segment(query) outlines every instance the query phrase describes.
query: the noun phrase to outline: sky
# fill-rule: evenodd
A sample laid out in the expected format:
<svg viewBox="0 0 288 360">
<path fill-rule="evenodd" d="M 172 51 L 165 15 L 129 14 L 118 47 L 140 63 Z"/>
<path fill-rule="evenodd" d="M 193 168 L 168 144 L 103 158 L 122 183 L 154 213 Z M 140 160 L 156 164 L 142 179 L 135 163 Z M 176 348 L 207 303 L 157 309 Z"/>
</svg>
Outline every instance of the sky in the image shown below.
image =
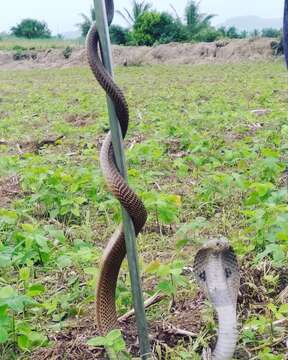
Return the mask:
<svg viewBox="0 0 288 360">
<path fill-rule="evenodd" d="M 91 0 L 0 0 L 0 31 L 7 31 L 13 26 L 21 21 L 21 19 L 28 17 L 46 21 L 53 34 L 76 30 L 75 24 L 81 21 L 80 13 L 89 13 L 89 9 L 93 1 Z M 278 18 L 282 17 L 284 0 L 201 0 L 201 12 L 217 14 L 213 24 L 220 24 L 229 18 L 237 16 L 256 15 L 265 18 Z M 174 6 L 179 15 L 183 15 L 184 10 L 187 0 L 150 0 L 154 7 L 159 10 L 171 10 L 170 3 Z M 115 8 L 120 10 L 125 7 L 130 8 L 131 0 L 114 0 Z M 116 16 L 114 23 L 124 25 L 120 18 Z"/>
</svg>

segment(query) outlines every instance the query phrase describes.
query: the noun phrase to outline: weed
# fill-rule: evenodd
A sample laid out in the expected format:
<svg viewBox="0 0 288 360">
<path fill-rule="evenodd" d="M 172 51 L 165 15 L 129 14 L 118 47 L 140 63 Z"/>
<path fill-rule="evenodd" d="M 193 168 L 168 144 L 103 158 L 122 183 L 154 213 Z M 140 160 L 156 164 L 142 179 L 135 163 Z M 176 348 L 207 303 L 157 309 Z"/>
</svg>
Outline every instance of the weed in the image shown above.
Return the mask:
<svg viewBox="0 0 288 360">
<path fill-rule="evenodd" d="M 264 359 L 283 359 L 285 352 L 285 338 L 288 330 L 282 319 L 287 316 L 287 306 L 278 302 L 277 296 L 288 284 L 281 274 L 286 268 L 288 251 L 287 204 L 287 148 L 288 144 L 287 115 L 287 75 L 281 63 L 268 63 L 224 65 L 127 67 L 116 69 L 117 79 L 126 92 L 131 111 L 131 123 L 127 140 L 127 154 L 130 184 L 143 199 L 150 215 L 146 228 L 139 238 L 139 251 L 146 298 L 156 291 L 164 292 L 169 299 L 147 313 L 151 324 L 162 319 L 171 319 L 176 304 L 183 299 L 196 299 L 195 285 L 184 271 L 191 266 L 196 249 L 205 239 L 224 235 L 229 238 L 240 259 L 246 257 L 245 269 L 266 269 L 260 286 L 244 273 L 242 291 L 246 289 L 245 300 L 250 306 L 240 314 L 240 322 L 244 324 L 239 341 L 236 358 L 243 359 L 243 352 Z M 69 331 L 72 322 L 90 316 L 94 298 L 98 264 L 104 245 L 120 220 L 119 204 L 107 192 L 99 167 L 99 147 L 108 126 L 105 97 L 86 68 L 71 69 L 0 72 L 1 109 L 0 114 L 0 183 L 3 190 L 7 179 L 17 177 L 17 195 L 6 191 L 7 201 L 0 203 L 0 356 L 7 359 L 12 354 L 24 360 L 32 351 L 54 345 L 47 342 L 51 334 Z M 165 342 L 155 344 L 155 353 L 167 359 L 197 359 L 202 350 L 215 336 L 215 325 L 210 308 L 198 299 L 195 306 L 184 310 L 186 315 L 198 319 L 196 312 L 201 308 L 199 339 L 189 342 L 176 340 L 170 348 Z M 124 262 L 118 285 L 116 297 L 119 313 L 126 313 L 132 306 L 127 268 Z M 47 133 L 54 137 L 65 135 L 55 146 L 44 146 L 36 153 L 32 151 L 19 151 L 19 144 L 47 138 Z M 109 347 L 108 351 L 125 352 L 123 341 L 118 331 L 106 339 L 96 339 L 96 344 Z M 25 51 L 33 46 L 36 50 L 45 45 L 36 42 L 18 43 L 15 39 L 8 45 L 14 51 Z M 89 122 L 80 128 L 65 120 L 68 112 L 76 118 L 89 114 Z M 271 110 L 259 120 L 251 111 L 259 108 Z M 81 336 L 78 340 L 83 343 L 96 335 L 91 333 Z M 73 44 L 61 43 L 54 44 L 64 49 Z M 0 48 L 8 46 L 3 39 Z M 258 297 L 252 297 L 256 287 Z"/>
</svg>

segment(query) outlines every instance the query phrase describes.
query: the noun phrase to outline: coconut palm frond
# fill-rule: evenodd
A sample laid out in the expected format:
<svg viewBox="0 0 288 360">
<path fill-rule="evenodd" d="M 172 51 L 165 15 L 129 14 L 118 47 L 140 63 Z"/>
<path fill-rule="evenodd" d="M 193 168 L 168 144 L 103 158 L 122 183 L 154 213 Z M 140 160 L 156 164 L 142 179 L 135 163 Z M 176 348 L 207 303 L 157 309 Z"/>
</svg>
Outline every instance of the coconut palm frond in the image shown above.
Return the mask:
<svg viewBox="0 0 288 360">
<path fill-rule="evenodd" d="M 202 22 L 206 24 L 209 24 L 212 19 L 218 15 L 212 14 L 209 15 L 203 14 L 202 15 L 201 23 Z"/>
<path fill-rule="evenodd" d="M 148 2 L 145 0 L 141 1 L 133 0 L 132 3 L 132 10 L 130 11 L 126 8 L 124 8 L 123 11 L 116 10 L 117 14 L 121 16 L 124 21 L 129 25 L 129 27 L 133 26 L 137 20 L 143 13 L 147 12 L 152 8 L 152 4 Z"/>
<path fill-rule="evenodd" d="M 150 10 L 152 6 L 152 5 L 145 0 L 141 1 L 133 0 L 132 5 L 132 15 L 135 22 L 143 13 L 144 13 Z"/>
<path fill-rule="evenodd" d="M 130 19 L 129 21 L 130 17 L 127 17 L 122 11 L 118 10 L 116 10 L 116 13 L 126 22 L 129 27 L 133 26 L 132 25 L 131 21 Z"/>
<path fill-rule="evenodd" d="M 125 9 L 124 7 L 124 12 L 126 13 L 128 21 L 129 20 L 132 24 L 135 20 L 133 16 L 126 7 Z"/>
<path fill-rule="evenodd" d="M 91 21 L 89 17 L 85 14 L 83 13 L 78 14 L 82 17 L 83 21 L 88 21 L 86 22 Z"/>
<path fill-rule="evenodd" d="M 185 9 L 185 13 L 186 23 L 187 27 L 190 29 L 190 33 L 194 34 L 210 26 L 210 21 L 216 16 L 213 14 L 204 14 L 200 12 L 200 2 L 197 2 L 193 0 L 189 0 L 189 1 Z"/>
<path fill-rule="evenodd" d="M 95 11 L 93 7 L 91 7 L 90 10 L 90 16 L 92 21 L 96 21 L 96 16 Z"/>
<path fill-rule="evenodd" d="M 81 23 L 76 24 L 76 26 L 80 29 L 81 33 L 81 34 L 84 38 L 87 34 L 91 26 L 93 21 L 95 21 L 95 13 L 92 7 L 90 10 L 90 12 L 91 18 L 85 14 L 84 13 L 80 13 L 79 16 L 81 16 L 83 20 Z"/>
<path fill-rule="evenodd" d="M 169 4 L 174 13 L 175 16 L 177 20 L 181 20 L 181 18 L 178 13 L 174 6 L 172 5 L 174 4 Z"/>
</svg>

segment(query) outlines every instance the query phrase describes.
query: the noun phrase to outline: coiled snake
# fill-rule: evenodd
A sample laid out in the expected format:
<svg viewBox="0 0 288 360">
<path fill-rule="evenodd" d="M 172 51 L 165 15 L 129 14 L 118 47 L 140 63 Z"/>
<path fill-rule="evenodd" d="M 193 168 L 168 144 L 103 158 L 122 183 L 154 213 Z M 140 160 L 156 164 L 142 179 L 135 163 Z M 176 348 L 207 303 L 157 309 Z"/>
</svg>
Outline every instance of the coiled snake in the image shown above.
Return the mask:
<svg viewBox="0 0 288 360">
<path fill-rule="evenodd" d="M 231 359 L 234 351 L 236 338 L 236 304 L 238 280 L 237 261 L 226 242 L 221 241 L 217 243 L 209 243 L 198 252 L 195 261 L 195 272 L 197 278 L 214 304 L 218 313 L 220 326 L 219 337 L 213 357 L 218 360 Z M 126 254 L 123 226 L 121 225 L 112 236 L 105 250 L 101 263 L 97 287 L 96 310 L 96 321 L 99 333 L 103 336 L 118 327 L 115 300 L 115 295 L 117 280 L 122 262 Z M 100 164 L 110 191 L 119 201 L 131 217 L 134 225 L 136 236 L 141 231 L 147 219 L 147 215 L 144 205 L 138 197 L 129 187 L 118 171 L 114 156 L 110 131 L 104 141 L 100 156 Z M 91 69 L 96 79 L 115 105 L 116 112 L 121 128 L 124 139 L 128 129 L 129 117 L 128 105 L 122 92 L 104 68 L 101 58 L 101 48 L 96 25 L 93 24 L 87 36 L 86 44 L 88 61 Z M 114 14 L 114 7 L 113 0 L 105 0 L 106 4 L 108 23 L 111 24 Z"/>
<path fill-rule="evenodd" d="M 96 313 L 96 320 L 98 329 L 101 335 L 105 335 L 110 331 L 118 327 L 115 300 L 115 294 L 117 281 L 121 265 L 126 253 L 123 225 L 121 225 L 112 236 L 105 250 L 100 267 L 100 273 L 97 286 Z M 100 159 L 100 164 L 109 189 L 112 193 L 126 210 L 132 219 L 134 226 L 136 235 L 142 230 L 147 218 L 147 214 L 144 205 L 138 197 L 129 187 L 120 174 L 115 163 L 112 144 L 111 132 L 109 132 L 105 139 L 101 150 Z M 128 129 L 129 117 L 128 105 L 122 92 L 105 69 L 99 55 L 99 37 L 95 23 L 88 32 L 86 43 L 88 61 L 94 76 L 113 102 L 115 106 L 117 116 L 120 123 L 123 138 L 124 139 Z M 106 0 L 107 17 L 109 26 L 113 20 L 114 10 L 113 0 Z"/>
</svg>

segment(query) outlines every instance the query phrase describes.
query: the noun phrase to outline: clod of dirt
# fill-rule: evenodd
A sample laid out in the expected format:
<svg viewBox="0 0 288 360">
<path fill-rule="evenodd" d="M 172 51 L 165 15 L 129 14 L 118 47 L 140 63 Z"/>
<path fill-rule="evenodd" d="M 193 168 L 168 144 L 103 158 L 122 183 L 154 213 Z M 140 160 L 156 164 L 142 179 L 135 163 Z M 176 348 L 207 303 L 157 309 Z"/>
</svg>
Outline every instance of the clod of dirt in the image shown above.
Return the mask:
<svg viewBox="0 0 288 360">
<path fill-rule="evenodd" d="M 18 197 L 21 192 L 20 181 L 20 179 L 18 175 L 14 175 L 0 181 L 0 207 L 3 207 L 10 203 L 11 201 L 17 197 Z"/>
<path fill-rule="evenodd" d="M 76 127 L 83 127 L 88 125 L 93 122 L 93 118 L 92 118 L 91 114 L 82 115 L 72 114 L 67 114 L 64 116 L 64 120 L 68 123 Z M 94 120 L 95 122 L 95 119 Z"/>
<path fill-rule="evenodd" d="M 259 117 L 262 116 L 264 116 L 272 112 L 271 111 L 270 109 L 254 109 L 256 110 L 251 110 L 251 114 L 252 114 Z"/>
<path fill-rule="evenodd" d="M 14 61 L 27 60 L 36 60 L 37 58 L 37 53 L 33 52 L 24 52 L 20 51 L 13 54 L 13 59 Z"/>
<path fill-rule="evenodd" d="M 55 146 L 65 137 L 62 135 L 56 138 L 46 139 L 40 141 L 17 142 L 15 143 L 3 140 L 0 140 L 0 145 L 3 145 L 8 146 L 13 150 L 8 152 L 12 153 L 16 153 L 22 155 L 26 153 L 38 153 L 43 147 L 51 145 Z"/>
</svg>

